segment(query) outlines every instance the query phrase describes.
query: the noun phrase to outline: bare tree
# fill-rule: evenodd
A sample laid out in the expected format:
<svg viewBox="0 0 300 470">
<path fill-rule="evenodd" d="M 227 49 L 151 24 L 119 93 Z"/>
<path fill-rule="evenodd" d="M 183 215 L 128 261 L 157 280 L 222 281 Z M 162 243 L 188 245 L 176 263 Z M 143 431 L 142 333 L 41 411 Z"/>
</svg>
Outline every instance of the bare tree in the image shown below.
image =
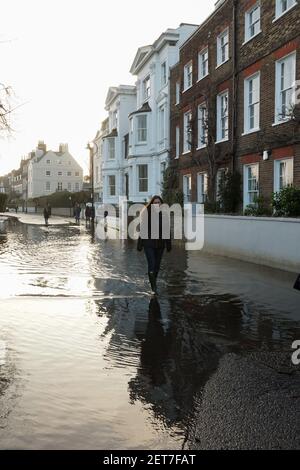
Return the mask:
<svg viewBox="0 0 300 470">
<path fill-rule="evenodd" d="M 217 198 L 217 184 L 216 186 L 217 173 L 220 163 L 226 160 L 227 155 L 224 155 L 222 160 L 220 153 L 220 147 L 216 145 L 216 100 L 217 92 L 212 87 L 199 92 L 198 94 L 194 99 L 192 111 L 192 118 L 188 125 L 188 141 L 192 154 L 192 158 L 194 163 L 199 166 L 203 166 L 204 160 L 200 161 L 199 157 L 194 154 L 198 146 L 198 137 L 201 133 L 201 143 L 204 147 L 206 157 L 205 162 L 207 164 L 208 178 L 207 199 L 209 203 L 215 203 Z M 221 118 L 224 119 L 225 127 L 225 132 L 228 132 L 228 101 L 224 111 L 224 117 L 222 114 Z M 198 116 L 198 106 L 201 105 L 201 114 Z M 199 128 L 203 129 L 199 134 Z"/>
<path fill-rule="evenodd" d="M 0 132 L 6 131 L 11 132 L 12 128 L 10 122 L 10 116 L 13 110 L 12 103 L 13 92 L 11 87 L 0 83 Z"/>
</svg>

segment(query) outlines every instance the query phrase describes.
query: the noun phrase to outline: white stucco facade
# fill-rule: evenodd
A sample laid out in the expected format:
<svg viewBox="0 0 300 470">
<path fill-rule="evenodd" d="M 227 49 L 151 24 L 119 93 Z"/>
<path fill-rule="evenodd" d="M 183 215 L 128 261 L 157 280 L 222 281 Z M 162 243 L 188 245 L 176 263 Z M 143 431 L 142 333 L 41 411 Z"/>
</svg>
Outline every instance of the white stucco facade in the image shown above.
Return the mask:
<svg viewBox="0 0 300 470">
<path fill-rule="evenodd" d="M 106 99 L 106 110 L 108 113 L 108 131 L 101 140 L 100 144 L 102 159 L 103 198 L 104 204 L 118 204 L 120 196 L 126 196 L 126 182 L 124 169 L 127 165 L 128 144 L 129 134 L 129 114 L 134 111 L 136 104 L 136 86 L 121 85 L 118 87 L 110 87 Z"/>
<path fill-rule="evenodd" d="M 61 191 L 78 192 L 82 190 L 83 178 L 83 171 L 81 167 L 72 156 L 69 152 L 66 144 L 62 144 L 58 152 L 37 148 L 28 165 L 28 198 L 32 198 L 49 195 L 57 191 Z"/>
<path fill-rule="evenodd" d="M 168 164 L 170 144 L 169 127 L 169 111 L 170 107 L 169 96 L 169 69 L 179 61 L 179 49 L 181 45 L 196 29 L 197 25 L 182 24 L 176 29 L 167 29 L 152 45 L 139 48 L 131 68 L 130 72 L 137 77 L 137 95 L 135 111 L 129 115 L 130 128 L 129 141 L 129 155 L 124 167 L 124 173 L 128 174 L 129 184 L 129 200 L 135 202 L 145 202 L 153 195 L 162 193 L 163 173 Z"/>
</svg>

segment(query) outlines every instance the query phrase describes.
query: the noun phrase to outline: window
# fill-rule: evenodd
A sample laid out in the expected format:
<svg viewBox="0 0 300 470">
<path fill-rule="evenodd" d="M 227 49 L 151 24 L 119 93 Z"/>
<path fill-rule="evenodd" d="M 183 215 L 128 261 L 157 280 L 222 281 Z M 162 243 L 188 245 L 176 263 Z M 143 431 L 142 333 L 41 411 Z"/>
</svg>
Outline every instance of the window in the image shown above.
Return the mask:
<svg viewBox="0 0 300 470">
<path fill-rule="evenodd" d="M 150 76 L 147 76 L 143 81 L 143 101 L 147 101 L 150 97 L 151 93 L 151 81 Z"/>
<path fill-rule="evenodd" d="M 192 86 L 193 81 L 192 79 L 193 69 L 193 65 L 191 60 L 184 68 L 184 91 L 188 89 Z"/>
<path fill-rule="evenodd" d="M 245 13 L 245 42 L 249 41 L 251 39 L 259 33 L 260 33 L 261 29 L 260 10 L 260 3 L 257 3 Z"/>
<path fill-rule="evenodd" d="M 198 106 L 198 142 L 197 147 L 200 148 L 204 147 L 207 145 L 208 127 L 207 129 L 208 124 L 207 119 L 207 109 L 206 104 L 202 104 Z"/>
<path fill-rule="evenodd" d="M 229 136 L 228 127 L 229 122 L 228 115 L 228 91 L 217 96 L 217 140 L 218 142 L 228 140 Z"/>
<path fill-rule="evenodd" d="M 72 174 L 69 170 L 67 173 L 67 177 L 68 175 L 70 177 Z"/>
<path fill-rule="evenodd" d="M 276 62 L 275 97 L 275 123 L 277 123 L 288 120 L 291 116 L 291 112 L 292 108 L 295 103 L 295 90 L 296 68 L 296 53 L 293 53 Z"/>
<path fill-rule="evenodd" d="M 253 165 L 248 165 L 244 166 L 244 207 L 255 204 L 255 198 L 258 197 L 259 191 L 259 181 L 258 177 L 259 173 L 259 167 L 258 163 Z"/>
<path fill-rule="evenodd" d="M 138 143 L 146 143 L 147 141 L 147 115 L 139 115 L 141 116 L 137 116 L 137 139 Z"/>
<path fill-rule="evenodd" d="M 276 18 L 280 17 L 281 16 L 297 4 L 297 1 L 295 0 L 276 0 Z"/>
<path fill-rule="evenodd" d="M 75 172 L 75 177 L 79 177 L 79 172 Z"/>
<path fill-rule="evenodd" d="M 62 176 L 62 172 L 60 170 L 58 173 L 58 176 Z"/>
<path fill-rule="evenodd" d="M 62 191 L 62 182 L 58 182 L 58 186 L 57 189 L 58 191 Z"/>
<path fill-rule="evenodd" d="M 48 171 L 46 171 L 46 176 L 51 176 L 51 171 L 46 170 Z"/>
<path fill-rule="evenodd" d="M 117 129 L 118 127 L 118 112 L 117 110 L 113 112 L 112 119 L 112 127 L 113 129 Z"/>
<path fill-rule="evenodd" d="M 180 82 L 176 82 L 176 104 L 179 104 L 180 100 Z"/>
<path fill-rule="evenodd" d="M 184 203 L 189 203 L 191 200 L 191 175 L 184 175 L 183 178 L 183 189 L 184 199 Z"/>
<path fill-rule="evenodd" d="M 51 185 L 50 182 L 46 182 L 46 190 L 48 193 L 51 189 Z"/>
<path fill-rule="evenodd" d="M 275 167 L 274 168 L 274 191 L 277 192 L 293 184 L 293 158 L 289 158 L 289 159 L 280 160 L 276 160 L 274 163 Z"/>
<path fill-rule="evenodd" d="M 175 154 L 175 158 L 179 158 L 180 152 L 180 127 L 178 126 L 176 126 L 176 145 Z"/>
<path fill-rule="evenodd" d="M 148 192 L 148 165 L 138 165 L 138 178 L 139 192 Z"/>
<path fill-rule="evenodd" d="M 163 106 L 159 108 L 159 137 L 160 141 L 164 140 L 165 136 L 165 109 Z"/>
<path fill-rule="evenodd" d="M 207 196 L 208 182 L 208 177 L 206 173 L 199 173 L 197 176 L 197 202 L 201 204 L 204 204 L 206 200 Z"/>
<path fill-rule="evenodd" d="M 71 191 L 72 190 L 72 186 L 70 182 L 68 182 L 68 191 Z"/>
<path fill-rule="evenodd" d="M 161 65 L 161 86 L 163 87 L 167 82 L 167 67 L 166 62 L 163 62 Z"/>
<path fill-rule="evenodd" d="M 226 62 L 229 58 L 229 31 L 227 28 L 217 39 L 217 66 L 219 66 Z"/>
<path fill-rule="evenodd" d="M 51 160 L 47 160 L 46 162 L 47 164 L 51 164 Z"/>
<path fill-rule="evenodd" d="M 244 132 L 248 133 L 259 129 L 260 123 L 260 75 L 259 73 L 246 79 L 244 83 Z"/>
<path fill-rule="evenodd" d="M 128 159 L 129 153 L 129 134 L 125 134 L 127 135 L 124 135 L 124 158 L 127 159 Z"/>
<path fill-rule="evenodd" d="M 184 116 L 184 131 L 183 136 L 184 134 L 184 139 L 183 152 L 186 153 L 191 151 L 192 141 L 192 114 L 190 110 L 189 112 L 185 113 Z"/>
<path fill-rule="evenodd" d="M 109 189 L 108 187 L 110 196 L 115 196 L 116 194 L 116 179 L 115 175 L 111 175 L 108 177 Z"/>
<path fill-rule="evenodd" d="M 108 141 L 108 156 L 109 160 L 111 160 L 115 159 L 115 138 L 109 138 Z"/>
<path fill-rule="evenodd" d="M 198 80 L 200 80 L 207 76 L 209 72 L 208 67 L 208 48 L 205 49 L 199 53 L 198 58 Z"/>
<path fill-rule="evenodd" d="M 75 191 L 79 192 L 78 191 L 80 190 L 79 183 L 80 182 L 76 182 L 75 185 Z"/>
</svg>

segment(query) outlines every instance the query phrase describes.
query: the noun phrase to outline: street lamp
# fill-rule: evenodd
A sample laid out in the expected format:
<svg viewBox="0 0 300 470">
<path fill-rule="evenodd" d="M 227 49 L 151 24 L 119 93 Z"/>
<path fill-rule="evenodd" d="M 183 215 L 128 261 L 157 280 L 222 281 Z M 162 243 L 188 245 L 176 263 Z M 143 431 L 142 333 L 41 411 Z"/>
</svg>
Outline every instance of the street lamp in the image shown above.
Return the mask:
<svg viewBox="0 0 300 470">
<path fill-rule="evenodd" d="M 91 190 L 92 208 L 92 214 L 94 214 L 94 142 L 89 142 L 87 145 L 87 149 L 89 150 L 90 154 L 90 172 Z"/>
</svg>

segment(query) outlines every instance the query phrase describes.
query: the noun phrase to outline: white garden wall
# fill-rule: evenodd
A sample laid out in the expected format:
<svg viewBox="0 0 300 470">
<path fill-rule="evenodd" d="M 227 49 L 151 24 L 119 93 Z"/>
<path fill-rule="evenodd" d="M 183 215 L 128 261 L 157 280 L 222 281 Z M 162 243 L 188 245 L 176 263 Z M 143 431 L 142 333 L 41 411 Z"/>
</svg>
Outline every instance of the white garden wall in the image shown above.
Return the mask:
<svg viewBox="0 0 300 470">
<path fill-rule="evenodd" d="M 265 218 L 211 215 L 206 215 L 204 231 L 205 235 L 204 251 L 219 255 L 231 257 L 273 267 L 290 271 L 300 272 L 300 219 Z"/>
</svg>

